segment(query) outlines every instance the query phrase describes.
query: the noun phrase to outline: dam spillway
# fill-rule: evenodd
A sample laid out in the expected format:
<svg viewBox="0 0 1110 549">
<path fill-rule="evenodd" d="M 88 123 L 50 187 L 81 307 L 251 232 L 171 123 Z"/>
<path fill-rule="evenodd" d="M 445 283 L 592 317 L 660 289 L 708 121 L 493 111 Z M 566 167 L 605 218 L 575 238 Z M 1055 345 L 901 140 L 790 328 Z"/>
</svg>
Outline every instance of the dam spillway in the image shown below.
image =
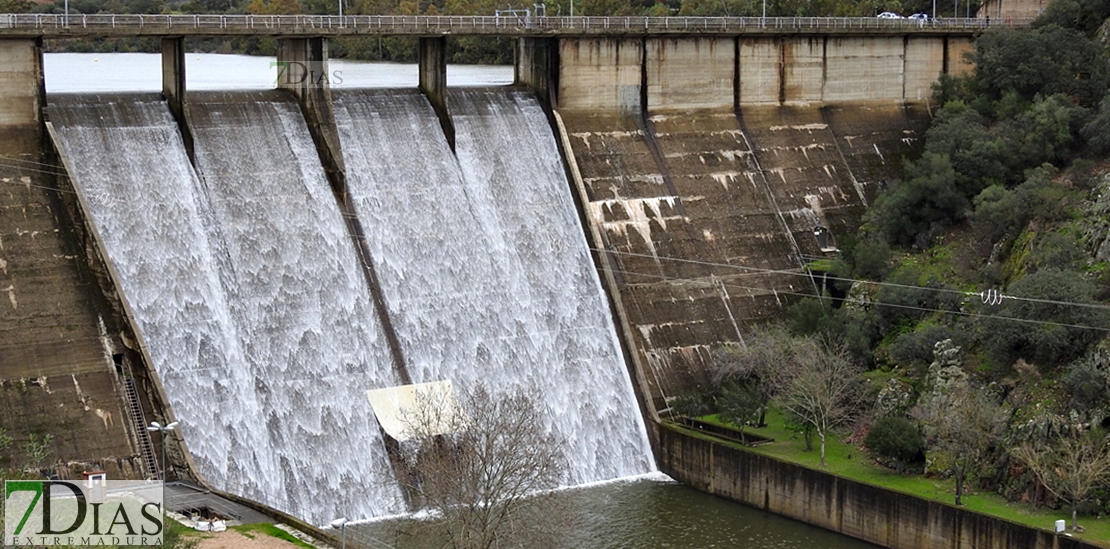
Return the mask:
<svg viewBox="0 0 1110 549">
<path fill-rule="evenodd" d="M 296 102 L 286 92 L 199 92 L 190 96 L 195 170 L 165 102 L 154 96 L 70 96 L 51 98 L 50 119 L 90 218 L 109 259 L 201 476 L 215 488 L 237 493 L 322 525 L 338 515 L 367 519 L 406 511 L 365 391 L 400 384 L 350 235 Z M 546 116 L 535 99 L 520 91 L 471 90 L 451 93 L 464 114 L 457 115 L 458 155 L 452 154 L 428 101 L 416 91 L 353 91 L 335 95 L 353 209 L 360 218 L 388 312 L 413 382 L 449 379 L 465 391 L 483 383 L 494 396 L 519 389 L 539 395 L 547 429 L 564 442 L 571 466 L 566 483 L 574 485 L 645 473 L 654 469 L 646 434 L 600 282 L 592 264 Z"/>
<path fill-rule="evenodd" d="M 212 94 L 194 107 L 198 178 L 187 157 L 165 102 L 124 98 L 56 101 L 51 106 L 52 120 L 107 251 L 201 475 L 215 487 L 243 495 L 315 522 L 327 522 L 341 509 L 363 518 L 404 511 L 364 390 L 397 384 L 351 243 L 295 102 L 280 92 L 252 94 Z"/>
<path fill-rule="evenodd" d="M 566 445 L 571 485 L 645 473 L 653 469 L 650 450 L 612 321 L 569 193 L 558 150 L 543 111 L 533 97 L 519 90 L 453 90 L 450 95 L 457 140 L 457 156 L 452 154 L 430 102 L 417 90 L 335 92 L 336 110 L 351 196 L 364 228 L 413 382 L 449 379 L 462 391 L 484 384 L 494 396 L 517 390 L 540 395 L 547 429 Z"/>
</svg>

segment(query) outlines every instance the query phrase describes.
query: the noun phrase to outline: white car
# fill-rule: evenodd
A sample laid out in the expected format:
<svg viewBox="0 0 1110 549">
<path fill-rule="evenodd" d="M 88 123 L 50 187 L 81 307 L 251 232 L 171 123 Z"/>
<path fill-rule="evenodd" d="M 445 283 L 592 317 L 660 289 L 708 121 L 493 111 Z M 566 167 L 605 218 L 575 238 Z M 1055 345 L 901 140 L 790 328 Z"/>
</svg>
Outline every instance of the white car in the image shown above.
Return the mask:
<svg viewBox="0 0 1110 549">
<path fill-rule="evenodd" d="M 902 19 L 902 16 L 896 13 L 892 12 L 883 12 L 878 14 L 877 18 L 882 19 Z"/>
<path fill-rule="evenodd" d="M 931 18 L 929 14 L 923 13 L 916 13 L 908 17 L 908 19 L 919 20 L 925 22 L 929 21 Z"/>
</svg>

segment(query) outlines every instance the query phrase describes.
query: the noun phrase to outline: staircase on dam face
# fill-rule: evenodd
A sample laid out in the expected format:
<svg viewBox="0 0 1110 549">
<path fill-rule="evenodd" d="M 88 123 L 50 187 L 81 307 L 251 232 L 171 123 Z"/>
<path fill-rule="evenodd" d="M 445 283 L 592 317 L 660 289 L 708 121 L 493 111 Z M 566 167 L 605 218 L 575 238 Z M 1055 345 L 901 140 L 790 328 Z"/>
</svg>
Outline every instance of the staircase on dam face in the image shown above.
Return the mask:
<svg viewBox="0 0 1110 549">
<path fill-rule="evenodd" d="M 123 378 L 129 409 L 129 416 L 135 429 L 136 435 L 144 463 L 153 476 L 159 476 L 159 468 L 152 442 L 147 429 L 147 425 L 133 378 L 129 376 Z"/>
</svg>

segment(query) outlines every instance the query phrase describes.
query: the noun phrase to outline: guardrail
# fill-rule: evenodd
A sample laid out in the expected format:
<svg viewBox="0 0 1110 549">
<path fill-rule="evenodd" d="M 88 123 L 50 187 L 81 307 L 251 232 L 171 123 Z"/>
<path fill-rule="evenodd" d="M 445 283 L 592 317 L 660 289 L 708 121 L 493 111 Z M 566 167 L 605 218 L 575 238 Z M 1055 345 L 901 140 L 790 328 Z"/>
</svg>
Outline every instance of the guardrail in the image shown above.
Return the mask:
<svg viewBox="0 0 1110 549">
<path fill-rule="evenodd" d="M 48 14 L 0 14 L 0 35 L 30 34 L 43 36 L 148 35 L 224 35 L 228 34 L 319 35 L 363 34 L 380 35 L 415 35 L 486 34 L 490 35 L 675 34 L 734 34 L 757 33 L 889 33 L 978 32 L 992 25 L 1027 26 L 1032 21 L 1025 19 L 992 20 L 976 18 L 958 18 L 929 20 L 832 17 L 770 18 L 750 17 L 595 17 L 483 16 L 266 15 L 147 15 L 113 14 L 78 15 Z"/>
</svg>

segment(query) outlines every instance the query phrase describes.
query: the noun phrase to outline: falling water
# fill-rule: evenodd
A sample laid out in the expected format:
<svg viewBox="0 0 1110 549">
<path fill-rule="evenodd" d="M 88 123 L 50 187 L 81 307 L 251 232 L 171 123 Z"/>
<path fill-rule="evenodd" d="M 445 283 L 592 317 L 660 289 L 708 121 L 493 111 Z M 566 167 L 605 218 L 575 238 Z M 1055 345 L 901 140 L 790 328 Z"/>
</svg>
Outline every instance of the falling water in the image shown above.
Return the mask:
<svg viewBox="0 0 1110 549">
<path fill-rule="evenodd" d="M 215 487 L 242 494 L 319 524 L 340 516 L 369 517 L 404 511 L 366 395 L 365 390 L 397 384 L 357 258 L 297 105 L 279 94 L 262 93 L 205 95 L 192 103 L 196 155 L 201 177 L 195 175 L 166 104 L 155 98 L 52 98 L 50 114 L 94 223 L 119 276 L 119 281 L 201 474 Z"/>
<path fill-rule="evenodd" d="M 482 382 L 495 394 L 520 389 L 541 393 L 549 430 L 565 443 L 571 467 L 569 482 L 576 485 L 643 473 L 654 469 L 645 432 L 605 299 L 578 219 L 553 136 L 544 113 L 535 100 L 521 92 L 471 90 L 451 93 L 450 104 L 456 129 L 458 157 L 452 154 L 434 111 L 419 91 L 336 91 L 336 110 L 351 196 L 365 228 L 394 326 L 401 339 L 409 371 L 415 382 L 449 379 L 463 390 Z"/>
</svg>

